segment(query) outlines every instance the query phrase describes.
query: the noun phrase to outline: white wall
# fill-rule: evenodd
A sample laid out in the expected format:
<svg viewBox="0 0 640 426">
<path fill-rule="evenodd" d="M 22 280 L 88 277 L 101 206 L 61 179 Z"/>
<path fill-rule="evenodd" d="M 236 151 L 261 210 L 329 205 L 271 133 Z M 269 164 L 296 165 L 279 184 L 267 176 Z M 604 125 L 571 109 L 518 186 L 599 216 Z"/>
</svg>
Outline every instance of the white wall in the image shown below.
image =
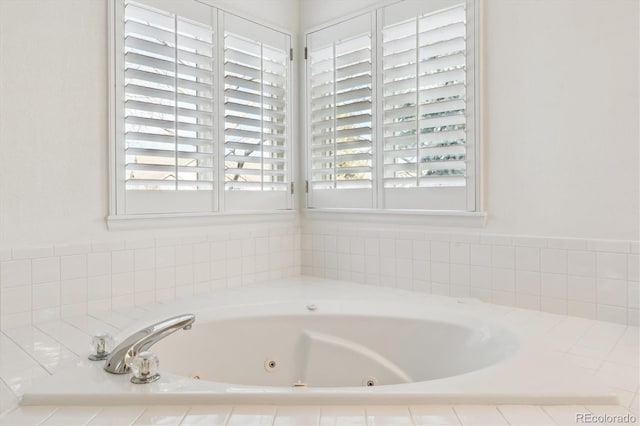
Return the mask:
<svg viewBox="0 0 640 426">
<path fill-rule="evenodd" d="M 638 100 L 638 2 L 634 0 L 484 0 L 485 47 L 484 52 L 485 193 L 489 232 L 591 238 L 639 239 Z M 107 198 L 107 0 L 0 0 L 0 246 L 110 238 L 115 234 L 106 230 Z M 295 33 L 378 2 L 371 0 L 217 0 L 213 3 L 273 22 Z M 82 165 L 72 164 L 70 152 L 84 159 Z"/>
<path fill-rule="evenodd" d="M 9 246 L 120 238 L 128 238 L 145 232 L 113 233 L 106 229 L 105 220 L 108 211 L 107 170 L 107 0 L 0 0 L 0 246 Z M 298 28 L 298 2 L 294 0 L 210 0 L 211 4 L 236 11 L 245 16 L 276 23 L 283 29 L 296 33 Z"/>
<path fill-rule="evenodd" d="M 639 47 L 638 0 L 484 0 L 482 28 L 484 40 L 483 59 L 484 199 L 489 221 L 485 231 L 495 233 L 584 238 L 639 239 L 639 234 L 639 98 L 638 69 Z M 339 18 L 362 7 L 380 4 L 375 0 L 301 0 L 301 33 L 328 20 Z"/>
</svg>

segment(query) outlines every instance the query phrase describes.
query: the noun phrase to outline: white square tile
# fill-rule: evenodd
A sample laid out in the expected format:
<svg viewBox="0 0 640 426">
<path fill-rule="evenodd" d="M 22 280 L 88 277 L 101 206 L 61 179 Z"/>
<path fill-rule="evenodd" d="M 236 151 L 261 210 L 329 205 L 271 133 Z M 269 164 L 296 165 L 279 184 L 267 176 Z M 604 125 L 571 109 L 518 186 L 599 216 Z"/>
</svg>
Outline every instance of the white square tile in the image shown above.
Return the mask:
<svg viewBox="0 0 640 426">
<path fill-rule="evenodd" d="M 566 298 L 560 299 L 561 298 L 543 297 L 541 299 L 541 310 L 545 312 L 562 315 L 567 315 L 567 302 Z"/>
<path fill-rule="evenodd" d="M 454 407 L 454 410 L 463 426 L 482 425 L 493 425 L 491 426 L 505 425 L 509 424 L 495 406 L 469 405 L 459 405 Z"/>
<path fill-rule="evenodd" d="M 451 285 L 450 288 L 450 296 L 456 298 L 467 298 L 471 297 L 471 287 L 467 285 Z"/>
<path fill-rule="evenodd" d="M 395 276 L 395 259 L 393 258 L 381 258 L 380 261 L 380 273 L 381 275 L 390 276 Z"/>
<path fill-rule="evenodd" d="M 81 254 L 79 255 L 70 255 L 61 257 L 61 280 L 69 280 L 79 278 L 83 278 L 87 276 L 87 254 Z"/>
<path fill-rule="evenodd" d="M 432 262 L 437 262 L 450 263 L 450 243 L 446 242 L 436 241 L 431 241 L 430 246 L 430 253 Z"/>
<path fill-rule="evenodd" d="M 134 270 L 137 271 L 147 270 L 155 268 L 155 263 L 156 257 L 155 248 L 146 248 L 136 249 L 134 252 Z M 208 244 L 204 242 L 203 246 L 204 244 L 208 249 Z M 207 261 L 209 260 L 209 256 L 207 256 Z"/>
<path fill-rule="evenodd" d="M 193 284 L 193 264 L 184 265 L 176 266 L 175 270 L 176 278 L 176 286 L 186 285 Z M 244 269 L 242 265 L 240 270 L 244 272 Z M 255 271 L 245 271 L 248 273 L 252 273 Z M 253 267 L 255 264 L 253 261 L 251 264 Z"/>
<path fill-rule="evenodd" d="M 525 309 L 540 310 L 541 308 L 541 303 L 540 296 L 538 295 L 525 294 L 521 293 L 516 293 L 516 299 L 515 306 L 521 308 Z"/>
<path fill-rule="evenodd" d="M 0 262 L 0 283 L 2 287 L 12 287 L 29 285 L 31 282 L 31 260 L 14 260 L 12 261 Z"/>
<path fill-rule="evenodd" d="M 634 254 L 632 255 L 628 255 L 627 262 L 628 269 L 627 274 L 628 279 L 632 281 L 640 281 L 640 255 Z"/>
<path fill-rule="evenodd" d="M 600 278 L 625 279 L 627 278 L 627 254 L 607 253 L 597 253 L 597 276 Z"/>
<path fill-rule="evenodd" d="M 480 288 L 471 287 L 471 297 L 475 298 L 484 302 L 490 303 L 492 298 L 491 290 Z"/>
<path fill-rule="evenodd" d="M 628 308 L 636 309 L 640 308 L 640 283 L 633 281 L 627 281 L 627 304 Z"/>
<path fill-rule="evenodd" d="M 55 281 L 60 281 L 60 257 L 49 257 L 47 258 L 32 259 L 32 283 L 36 284 Z"/>
<path fill-rule="evenodd" d="M 492 247 L 492 265 L 494 268 L 513 269 L 515 266 L 515 248 L 512 246 L 504 246 L 496 245 Z"/>
<path fill-rule="evenodd" d="M 576 425 L 576 415 L 582 413 L 586 413 L 590 412 L 583 406 L 571 405 L 557 405 L 555 406 L 544 406 L 543 409 L 558 425 Z"/>
<path fill-rule="evenodd" d="M 472 265 L 470 268 L 470 283 L 471 287 L 481 288 L 486 289 L 490 289 L 492 285 L 492 270 L 490 267 L 476 266 Z"/>
<path fill-rule="evenodd" d="M 87 278 L 78 278 L 80 279 L 64 280 L 60 283 L 61 295 L 61 304 L 64 305 L 87 303 L 87 295 L 88 289 Z"/>
<path fill-rule="evenodd" d="M 412 252 L 413 254 L 413 258 L 417 260 L 430 260 L 430 246 L 429 242 L 422 240 L 413 240 L 413 248 Z"/>
<path fill-rule="evenodd" d="M 402 259 L 413 259 L 413 245 L 412 240 L 396 240 L 396 257 Z"/>
<path fill-rule="evenodd" d="M 111 270 L 113 274 L 118 274 L 132 272 L 134 269 L 134 250 L 123 250 L 112 252 L 111 257 Z"/>
<path fill-rule="evenodd" d="M 210 280 L 210 263 L 197 263 L 193 265 L 193 278 L 195 283 L 199 283 L 206 282 Z M 258 268 L 259 263 L 256 258 L 255 267 L 256 272 L 262 272 L 267 270 L 267 267 L 262 268 Z M 261 257 L 263 259 L 265 258 Z"/>
<path fill-rule="evenodd" d="M 431 270 L 431 277 L 432 281 L 437 282 L 442 284 L 450 282 L 450 263 L 438 262 L 432 261 L 430 266 Z"/>
<path fill-rule="evenodd" d="M 87 280 L 87 296 L 89 301 L 103 300 L 111 298 L 111 275 L 101 275 L 103 276 L 89 277 Z"/>
<path fill-rule="evenodd" d="M 478 245 L 474 244 L 470 246 L 470 261 L 471 265 L 484 266 L 491 266 L 491 246 L 487 245 Z"/>
<path fill-rule="evenodd" d="M 516 273 L 516 292 L 525 294 L 534 295 L 541 295 L 541 278 L 539 272 L 525 271 L 518 270 Z"/>
<path fill-rule="evenodd" d="M 0 419 L 2 423 L 8 426 L 28 426 L 39 425 L 53 414 L 59 407 L 47 406 L 24 406 L 22 407 L 18 407 Z"/>
<path fill-rule="evenodd" d="M 394 258 L 396 257 L 395 250 L 395 240 L 389 239 L 380 239 L 380 243 L 379 247 L 380 251 L 380 256 L 383 258 L 387 257 L 388 258 Z"/>
<path fill-rule="evenodd" d="M 37 324 L 54 321 L 60 319 L 60 306 L 58 305 L 55 307 L 36 310 L 36 309 L 32 310 L 32 323 Z"/>
<path fill-rule="evenodd" d="M 176 266 L 188 265 L 193 263 L 193 245 L 181 245 L 176 247 L 175 248 L 175 252 Z M 232 240 L 234 241 L 232 250 L 239 251 L 239 255 L 235 255 L 232 257 L 240 257 L 242 254 L 242 240 Z M 239 249 L 234 246 L 239 245 Z"/>
<path fill-rule="evenodd" d="M 319 425 L 320 419 L 320 407 L 300 406 L 277 407 L 275 420 L 273 424 L 275 426 L 315 426 Z"/>
<path fill-rule="evenodd" d="M 470 285 L 470 266 L 461 264 L 450 264 L 450 283 L 458 285 L 463 285 L 467 286 Z"/>
<path fill-rule="evenodd" d="M 366 416 L 364 408 L 355 406 L 322 406 L 321 409 L 320 422 L 320 426 L 367 426 Z"/>
<path fill-rule="evenodd" d="M 558 273 L 567 273 L 567 250 L 551 249 L 541 249 L 541 272 Z"/>
<path fill-rule="evenodd" d="M 170 246 L 166 247 L 157 247 L 155 251 L 155 264 L 157 268 L 164 268 L 171 267 L 175 266 L 175 248 Z M 212 246 L 216 243 L 212 243 Z"/>
<path fill-rule="evenodd" d="M 99 253 L 89 253 L 87 256 L 87 272 L 89 277 L 111 274 L 111 252 L 101 252 Z"/>
<path fill-rule="evenodd" d="M 421 406 L 413 406 L 409 407 L 413 420 L 415 426 L 453 425 L 460 425 L 458 418 L 451 406 L 433 405 L 425 405 Z"/>
<path fill-rule="evenodd" d="M 470 262 L 470 248 L 469 244 L 460 242 L 456 242 L 451 244 L 451 263 L 463 265 L 468 265 Z"/>
<path fill-rule="evenodd" d="M 615 306 L 611 306 L 607 305 L 597 304 L 597 319 L 601 321 L 611 322 L 626 325 L 627 323 L 627 312 L 626 308 Z"/>
<path fill-rule="evenodd" d="M 166 405 L 164 406 L 153 406 L 146 409 L 141 416 L 136 419 L 134 425 L 143 425 L 147 426 L 154 425 L 179 425 L 180 423 L 187 413 L 189 407 L 175 406 L 170 406 Z"/>
<path fill-rule="evenodd" d="M 515 252 L 515 266 L 517 270 L 530 271 L 540 271 L 540 249 L 535 247 L 516 247 Z"/>
<path fill-rule="evenodd" d="M 629 241 L 603 240 L 588 240 L 588 249 L 594 251 L 606 252 L 617 253 L 629 253 L 631 249 L 631 245 Z"/>
<path fill-rule="evenodd" d="M 623 280 L 609 279 L 597 279 L 597 303 L 602 304 L 623 307 L 627 307 L 627 282 Z"/>
<path fill-rule="evenodd" d="M 442 296 L 450 296 L 450 290 L 451 288 L 449 284 L 445 284 L 436 282 L 432 282 L 431 285 L 431 293 L 435 295 Z"/>
<path fill-rule="evenodd" d="M 228 420 L 226 426 L 271 426 L 274 421 L 276 413 L 275 407 L 265 406 L 239 406 L 234 407 Z"/>
<path fill-rule="evenodd" d="M 412 419 L 408 407 L 392 406 L 367 406 L 365 409 L 367 420 L 367 426 L 385 426 L 389 425 L 400 426 L 413 426 Z"/>
<path fill-rule="evenodd" d="M 12 248 L 12 259 L 16 260 L 21 259 L 32 259 L 44 257 L 50 257 L 54 256 L 54 250 L 53 246 L 36 246 L 28 247 Z"/>
<path fill-rule="evenodd" d="M 569 275 L 592 277 L 594 277 L 596 273 L 596 255 L 594 252 L 584 251 L 578 251 L 570 250 L 568 253 L 568 271 Z"/>
<path fill-rule="evenodd" d="M 226 421 L 230 416 L 232 409 L 230 406 L 223 406 L 211 405 L 209 406 L 194 406 L 190 408 L 181 423 L 181 426 L 194 426 L 198 425 L 203 426 L 226 426 Z"/>
<path fill-rule="evenodd" d="M 498 407 L 498 409 L 509 424 L 513 426 L 520 425 L 524 426 L 543 425 L 550 425 L 554 423 L 552 419 L 541 407 L 529 405 L 503 405 Z"/>
<path fill-rule="evenodd" d="M 512 269 L 492 268 L 492 289 L 502 291 L 514 292 L 516 287 L 515 282 L 515 271 Z"/>
<path fill-rule="evenodd" d="M 115 297 L 129 295 L 133 294 L 135 291 L 135 272 L 129 272 L 125 273 L 112 274 L 111 285 L 112 296 Z"/>
<path fill-rule="evenodd" d="M 145 408 L 140 406 L 109 406 L 101 409 L 87 424 L 89 426 L 115 426 L 130 425 L 144 412 Z"/>
<path fill-rule="evenodd" d="M 399 258 L 401 259 L 396 259 L 396 276 L 399 278 L 412 278 L 413 268 L 413 263 L 411 259 L 405 259 Z M 359 272 L 361 271 L 356 271 Z"/>
<path fill-rule="evenodd" d="M 567 311 L 568 315 L 580 317 L 590 319 L 596 319 L 596 307 L 595 303 L 590 303 L 574 301 L 569 300 L 567 303 Z"/>
<path fill-rule="evenodd" d="M 541 279 L 541 294 L 543 298 L 567 299 L 567 276 L 563 274 L 543 273 Z"/>
<path fill-rule="evenodd" d="M 210 254 L 212 262 L 217 261 L 221 261 L 227 259 L 226 241 L 215 241 L 210 243 Z M 174 262 L 170 265 L 165 265 L 168 266 L 173 266 L 175 263 L 175 252 L 172 252 L 170 260 L 169 257 L 169 253 L 162 253 L 164 260 Z M 166 262 L 159 262 L 159 260 L 158 253 L 158 249 L 156 249 L 156 267 L 164 266 Z M 268 238 L 265 238 L 265 242 L 266 246 L 265 254 L 268 253 Z"/>
<path fill-rule="evenodd" d="M 61 289 L 60 282 L 51 282 L 49 283 L 38 284 L 32 286 L 32 309 L 37 310 L 56 307 L 60 305 Z"/>
<path fill-rule="evenodd" d="M 366 254 L 365 253 L 365 248 L 364 243 L 365 239 L 362 237 L 356 236 L 358 237 L 351 237 L 350 240 L 350 250 L 351 254 L 362 255 Z M 392 245 L 393 244 L 394 244 L 393 240 L 390 240 Z"/>
<path fill-rule="evenodd" d="M 21 286 L 17 287 L 6 287 L 1 289 L 0 296 L 0 311 L 3 316 L 9 314 L 14 314 L 26 312 L 30 312 L 32 308 L 31 290 L 32 291 L 31 286 Z M 4 321 L 2 321 L 2 326 L 5 327 L 6 325 Z"/>
<path fill-rule="evenodd" d="M 134 274 L 134 290 L 136 293 L 153 291 L 155 288 L 155 270 L 144 270 L 140 271 L 136 271 Z M 208 271 L 208 263 L 207 265 L 207 273 Z"/>
<path fill-rule="evenodd" d="M 515 306 L 516 301 L 514 292 L 501 291 L 497 290 L 491 290 L 491 303 L 493 303 L 505 306 Z"/>
<path fill-rule="evenodd" d="M 58 244 L 54 246 L 54 256 L 62 256 L 75 255 L 86 254 L 91 251 L 91 243 L 81 242 L 76 243 L 72 243 Z"/>
<path fill-rule="evenodd" d="M 567 296 L 569 300 L 582 302 L 595 303 L 596 299 L 596 280 L 594 277 L 574 276 L 569 275 L 567 283 Z"/>
</svg>

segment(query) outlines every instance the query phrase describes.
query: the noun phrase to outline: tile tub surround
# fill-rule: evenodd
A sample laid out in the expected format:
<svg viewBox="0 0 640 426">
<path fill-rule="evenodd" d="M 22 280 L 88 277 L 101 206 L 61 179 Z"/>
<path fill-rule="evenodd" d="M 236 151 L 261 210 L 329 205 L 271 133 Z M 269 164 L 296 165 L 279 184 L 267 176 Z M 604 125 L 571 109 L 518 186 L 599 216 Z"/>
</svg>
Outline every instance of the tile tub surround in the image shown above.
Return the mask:
<svg viewBox="0 0 640 426">
<path fill-rule="evenodd" d="M 68 317 L 133 307 L 206 293 L 216 288 L 237 287 L 267 280 L 300 274 L 300 234 L 297 226 L 274 224 L 269 226 L 246 225 L 240 228 L 229 228 L 224 231 L 157 238 L 132 239 L 16 248 L 0 248 L 0 327 L 5 328 L 39 323 Z"/>
<path fill-rule="evenodd" d="M 549 238 L 486 234 L 472 231 L 438 232 L 426 231 L 422 228 L 403 227 L 401 231 L 396 229 L 356 227 L 351 223 L 309 222 L 303 226 L 301 261 L 303 274 L 378 286 L 399 288 L 454 297 L 471 297 L 491 303 L 637 326 L 640 322 L 640 244 L 636 241 L 620 241 Z"/>
<path fill-rule="evenodd" d="M 92 425 L 109 424 L 181 424 L 238 425 L 255 424 L 304 426 L 345 424 L 356 425 L 417 425 L 450 424 L 459 425 L 496 424 L 575 424 L 576 413 L 638 416 L 638 396 L 639 328 L 479 302 L 474 305 L 515 325 L 544 335 L 549 348 L 560 353 L 588 375 L 602 379 L 619 397 L 619 406 L 576 406 L 466 405 L 444 406 L 440 405 L 402 406 L 233 406 L 47 406 L 17 407 L 17 399 L 31 383 L 74 363 L 85 356 L 90 335 L 97 330 L 107 330 L 116 333 L 147 317 L 196 305 L 214 304 L 226 296 L 243 294 L 245 288 L 215 289 L 209 295 L 108 312 L 73 317 L 3 330 L 0 334 L 0 403 L 1 425 L 36 424 Z M 328 289 L 333 293 L 346 295 L 364 291 L 371 295 L 386 294 L 391 297 L 404 291 L 396 289 L 372 289 L 354 284 L 322 281 L 310 278 L 296 278 L 260 285 L 252 285 L 246 289 L 271 292 L 276 287 L 290 292 L 309 291 L 323 294 Z M 446 298 L 422 294 L 417 297 L 437 303 L 452 303 Z"/>
</svg>

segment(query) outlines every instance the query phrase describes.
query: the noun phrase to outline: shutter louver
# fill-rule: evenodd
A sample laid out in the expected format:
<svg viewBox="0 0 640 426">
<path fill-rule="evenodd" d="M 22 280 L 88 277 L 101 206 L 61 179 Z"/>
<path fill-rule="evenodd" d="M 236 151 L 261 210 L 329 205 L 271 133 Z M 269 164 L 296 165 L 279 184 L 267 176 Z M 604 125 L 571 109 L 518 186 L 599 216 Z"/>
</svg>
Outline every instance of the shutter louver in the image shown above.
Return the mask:
<svg viewBox="0 0 640 426">
<path fill-rule="evenodd" d="M 289 51 L 283 47 L 273 47 L 260 41 L 253 40 L 225 30 L 224 45 L 224 86 L 225 190 L 230 191 L 288 191 L 289 187 L 287 164 L 288 160 L 287 115 Z"/>
<path fill-rule="evenodd" d="M 213 72 L 214 60 L 213 28 L 205 24 L 192 21 L 176 15 L 128 1 L 125 5 L 124 26 L 124 51 L 125 177 L 127 190 L 213 190 L 214 139 L 213 118 Z"/>
<path fill-rule="evenodd" d="M 466 159 L 467 128 L 466 69 L 466 6 L 462 4 L 451 8 L 438 11 L 399 23 L 394 23 L 383 28 L 383 76 L 384 188 L 443 187 L 465 187 L 467 174 Z"/>
<path fill-rule="evenodd" d="M 349 39 L 335 42 L 328 46 L 311 50 L 309 55 L 311 82 L 311 130 L 312 134 L 311 157 L 312 189 L 365 188 L 372 189 L 372 82 L 371 33 Z"/>
</svg>

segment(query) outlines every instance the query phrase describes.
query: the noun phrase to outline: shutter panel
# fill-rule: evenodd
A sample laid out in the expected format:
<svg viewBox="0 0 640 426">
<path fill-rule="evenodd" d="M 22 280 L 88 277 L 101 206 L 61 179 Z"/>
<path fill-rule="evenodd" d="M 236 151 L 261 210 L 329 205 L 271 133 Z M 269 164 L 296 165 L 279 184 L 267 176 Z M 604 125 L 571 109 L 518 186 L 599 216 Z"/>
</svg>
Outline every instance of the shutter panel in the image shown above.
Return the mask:
<svg viewBox="0 0 640 426">
<path fill-rule="evenodd" d="M 181 4 L 174 2 L 175 10 L 162 11 L 138 2 L 125 2 L 124 19 L 124 147 L 124 163 L 127 213 L 211 211 L 213 204 L 214 164 L 214 48 L 213 9 L 207 6 L 191 3 L 183 8 L 186 17 L 181 15 Z M 192 16 L 198 17 L 198 21 L 192 20 Z M 195 193 L 181 195 L 185 191 Z"/>
<path fill-rule="evenodd" d="M 290 81 L 289 36 L 231 14 L 224 13 L 224 141 L 225 175 L 225 208 L 230 209 L 263 208 L 290 208 L 290 120 Z"/>
<path fill-rule="evenodd" d="M 468 97 L 468 93 L 473 93 L 473 68 L 467 54 L 467 11 L 464 3 L 440 10 L 427 10 L 430 6 L 420 2 L 408 2 L 383 8 L 382 49 L 383 166 L 384 174 L 383 183 L 386 208 L 419 208 L 440 210 L 473 210 L 475 206 L 468 192 L 473 193 L 473 156 L 468 155 L 473 149 L 474 136 L 469 137 L 469 117 L 473 117 L 473 96 Z M 406 14 L 413 14 L 408 20 Z"/>
<path fill-rule="evenodd" d="M 368 13 L 308 35 L 307 86 L 309 137 L 310 143 L 308 154 L 310 174 L 310 183 L 308 205 L 312 207 L 373 207 L 373 168 L 374 164 L 373 131 L 373 67 L 372 14 Z"/>
</svg>

